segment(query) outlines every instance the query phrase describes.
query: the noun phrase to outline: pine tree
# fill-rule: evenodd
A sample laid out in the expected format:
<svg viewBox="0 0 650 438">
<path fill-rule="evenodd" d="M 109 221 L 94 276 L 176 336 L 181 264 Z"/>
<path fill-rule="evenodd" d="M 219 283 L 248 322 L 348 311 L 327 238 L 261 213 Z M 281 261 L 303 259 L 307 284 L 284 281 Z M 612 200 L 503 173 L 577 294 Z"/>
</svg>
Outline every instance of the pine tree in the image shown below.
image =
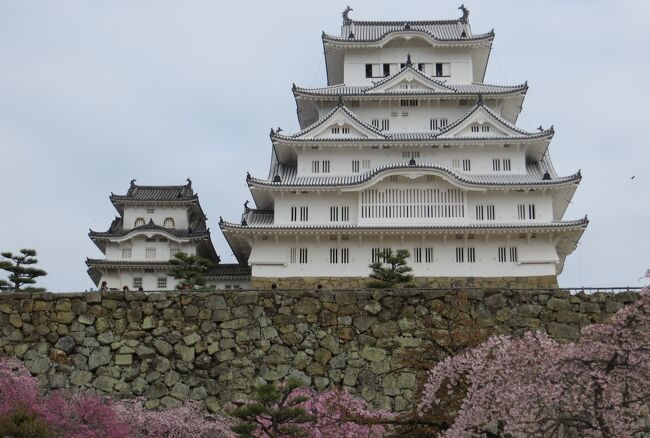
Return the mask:
<svg viewBox="0 0 650 438">
<path fill-rule="evenodd" d="M 277 386 L 273 384 L 264 384 L 255 388 L 255 402 L 242 405 L 233 411 L 232 415 L 241 420 L 240 424 L 232 427 L 233 431 L 243 438 L 250 438 L 260 436 L 267 436 L 272 438 L 287 437 L 297 437 L 306 436 L 302 425 L 315 422 L 315 417 L 308 414 L 306 410 L 298 405 L 307 401 L 309 397 L 293 395 L 294 390 L 304 386 L 299 380 L 291 379 L 285 385 Z"/>
<path fill-rule="evenodd" d="M 193 289 L 205 286 L 205 275 L 212 266 L 212 262 L 205 258 L 195 255 L 190 255 L 180 252 L 175 255 L 175 258 L 170 260 L 170 264 L 173 266 L 168 275 L 172 276 L 176 279 L 180 280 L 176 289 Z"/>
<path fill-rule="evenodd" d="M 20 291 L 22 285 L 30 285 L 36 283 L 36 278 L 47 275 L 45 271 L 41 269 L 30 267 L 38 262 L 36 258 L 36 251 L 32 249 L 21 249 L 19 254 L 14 255 L 12 252 L 2 252 L 1 256 L 8 260 L 0 260 L 0 269 L 9 272 L 8 280 L 13 283 L 13 287 L 5 281 L 0 282 L 0 287 L 9 285 L 16 291 Z M 43 291 L 46 289 L 40 288 L 27 287 L 23 290 L 34 292 Z"/>
<path fill-rule="evenodd" d="M 407 273 L 412 271 L 412 268 L 408 266 L 406 260 L 410 255 L 409 251 L 404 249 L 400 249 L 394 254 L 390 248 L 379 254 L 377 261 L 369 265 L 372 271 L 370 276 L 374 281 L 368 282 L 368 287 L 377 288 L 389 287 L 409 281 L 414 277 Z"/>
</svg>

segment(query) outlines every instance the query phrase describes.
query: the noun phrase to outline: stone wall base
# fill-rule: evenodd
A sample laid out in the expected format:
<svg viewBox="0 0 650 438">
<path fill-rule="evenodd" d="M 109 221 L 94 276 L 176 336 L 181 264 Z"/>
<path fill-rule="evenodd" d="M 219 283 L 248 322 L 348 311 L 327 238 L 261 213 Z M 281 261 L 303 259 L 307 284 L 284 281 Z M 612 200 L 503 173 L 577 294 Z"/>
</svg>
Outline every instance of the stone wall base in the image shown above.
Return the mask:
<svg viewBox="0 0 650 438">
<path fill-rule="evenodd" d="M 557 276 L 535 276 L 533 277 L 417 277 L 411 282 L 421 288 L 504 288 L 508 289 L 529 288 L 543 289 L 550 288 L 558 288 Z M 328 289 L 364 289 L 369 279 L 366 277 L 251 277 L 251 289 L 297 289 L 312 288 L 317 289 L 321 288 Z"/>
</svg>

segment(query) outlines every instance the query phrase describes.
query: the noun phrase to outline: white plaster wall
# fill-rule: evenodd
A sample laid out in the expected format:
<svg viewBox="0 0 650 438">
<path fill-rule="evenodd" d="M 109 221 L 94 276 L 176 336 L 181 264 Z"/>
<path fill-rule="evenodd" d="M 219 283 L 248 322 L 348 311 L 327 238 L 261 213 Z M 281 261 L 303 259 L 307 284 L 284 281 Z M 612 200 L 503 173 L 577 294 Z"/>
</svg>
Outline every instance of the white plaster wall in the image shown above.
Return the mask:
<svg viewBox="0 0 650 438">
<path fill-rule="evenodd" d="M 126 206 L 124 209 L 123 221 L 125 230 L 133 228 L 136 218 L 144 218 L 146 225 L 151 218 L 155 224 L 162 226 L 164 225 L 164 220 L 169 217 L 174 218 L 176 227 L 178 229 L 185 229 L 189 227 L 188 219 L 188 215 L 186 207 L 154 207 L 154 214 L 147 213 L 149 207 L 131 206 Z"/>
<path fill-rule="evenodd" d="M 112 289 L 122 290 L 123 286 L 128 286 L 130 290 L 138 290 L 133 285 L 133 278 L 138 277 L 142 278 L 143 288 L 145 291 L 174 290 L 179 281 L 168 275 L 164 271 L 148 272 L 141 270 L 112 270 L 103 274 L 99 284 L 103 281 L 107 281 L 108 287 Z M 250 280 L 221 280 L 219 281 L 209 281 L 208 286 L 212 288 L 220 290 L 231 289 L 246 289 L 250 287 Z M 167 288 L 158 288 L 158 278 L 167 277 Z"/>
<path fill-rule="evenodd" d="M 297 240 L 289 238 L 282 238 L 277 246 L 273 240 L 261 241 L 254 247 L 249 260 L 253 277 L 284 277 L 317 276 L 361 277 L 369 275 L 372 248 L 408 249 L 413 258 L 413 249 L 417 247 L 422 248 L 422 263 L 415 263 L 412 258 L 409 262 L 415 276 L 476 276 L 485 277 L 555 275 L 555 267 L 558 257 L 554 246 L 544 235 L 529 239 L 514 237 L 508 242 L 504 237 L 492 237 L 486 242 L 485 238 L 477 235 L 474 239 L 467 240 L 451 237 L 444 243 L 441 237 L 421 236 L 414 237 L 406 236 L 403 243 L 399 237 L 384 236 L 383 240 L 376 236 L 365 236 L 360 242 L 358 236 L 349 236 L 349 240 L 329 240 L 328 236 L 321 236 L 319 245 L 313 236 L 301 237 Z M 329 264 L 329 248 L 350 248 L 350 263 Z M 498 262 L 498 247 L 518 247 L 519 263 L 510 262 L 502 263 Z M 456 263 L 456 247 L 474 247 L 476 252 L 476 263 Z M 290 248 L 308 248 L 308 264 L 290 263 L 289 258 Z M 424 263 L 424 250 L 427 246 L 433 248 L 434 258 L 433 263 Z M 532 264 L 522 263 L 527 261 L 536 263 Z"/>
<path fill-rule="evenodd" d="M 394 225 L 397 220 L 400 224 L 417 225 L 471 224 L 476 222 L 476 205 L 495 205 L 495 220 L 490 222 L 495 224 L 507 222 L 523 223 L 540 222 L 549 222 L 553 220 L 552 192 L 543 190 L 529 191 L 516 191 L 479 190 L 481 191 L 464 191 L 465 216 L 460 218 L 360 218 L 360 197 L 359 192 L 288 193 L 281 197 L 276 197 L 274 211 L 274 224 L 279 225 L 292 225 L 296 226 L 313 225 L 340 225 L 344 224 L 361 225 Z M 405 189 L 410 188 L 437 188 L 444 190 L 457 187 L 438 177 L 431 181 L 424 176 L 415 179 L 400 177 L 395 181 L 385 179 L 371 187 L 380 190 L 391 188 Z M 330 222 L 330 206 L 346 206 L 350 206 L 350 222 Z M 298 207 L 298 218 L 301 206 L 307 206 L 309 211 L 309 221 L 290 221 L 292 205 Z M 521 203 L 525 206 L 528 215 L 528 205 L 535 204 L 535 220 L 518 220 L 518 207 Z"/>
<path fill-rule="evenodd" d="M 451 84 L 469 83 L 472 79 L 472 61 L 469 48 L 450 48 L 432 47 L 419 38 L 408 41 L 404 40 L 394 40 L 382 48 L 368 49 L 351 49 L 346 51 L 344 55 L 344 83 L 348 85 L 367 85 L 382 78 L 365 78 L 365 63 L 394 63 L 398 64 L 405 63 L 407 59 L 407 54 L 411 53 L 411 59 L 414 65 L 421 63 L 451 63 L 451 77 L 442 77 L 437 79 L 444 80 Z"/>
<path fill-rule="evenodd" d="M 131 248 L 131 258 L 123 260 L 152 261 L 166 261 L 170 259 L 171 248 L 179 248 L 180 251 L 192 255 L 196 254 L 196 248 L 194 244 L 189 242 L 178 242 L 167 239 L 164 235 L 158 234 L 153 234 L 154 242 L 150 242 L 146 241 L 147 238 L 143 235 L 139 235 L 120 242 L 111 242 L 107 245 L 106 252 L 106 260 L 122 260 L 122 248 Z M 151 259 L 146 257 L 146 248 L 156 248 L 156 258 Z M 165 238 L 165 242 L 160 240 Z"/>
<path fill-rule="evenodd" d="M 415 147 L 385 146 L 369 147 L 348 146 L 344 144 L 340 147 L 315 149 L 309 148 L 297 149 L 297 170 L 298 176 L 335 176 L 358 175 L 381 166 L 410 162 L 410 157 L 404 157 L 403 152 L 419 152 L 419 157 L 415 157 L 416 163 L 427 163 L 446 167 L 451 169 L 453 160 L 470 159 L 471 167 L 470 174 L 526 174 L 526 162 L 524 150 L 516 147 L 484 146 L 461 147 L 452 143 L 446 148 L 441 146 L 433 147 L 429 146 Z M 312 173 L 312 160 L 330 160 L 330 173 Z M 495 159 L 511 158 L 511 171 L 493 171 L 492 162 Z M 370 169 L 360 169 L 359 173 L 352 173 L 352 160 L 365 160 L 370 160 Z M 455 169 L 461 173 L 463 169 Z"/>
<path fill-rule="evenodd" d="M 336 224 L 355 224 L 358 213 L 358 193 L 315 193 L 311 192 L 306 194 L 296 193 L 293 194 L 289 193 L 275 200 L 274 215 L 274 223 L 280 225 L 305 225 L 305 222 L 291 222 L 291 207 L 294 206 L 298 207 L 298 220 L 300 217 L 300 206 L 308 206 L 309 214 L 309 220 L 306 224 L 330 224 L 330 206 L 349 206 L 350 210 L 349 214 L 350 220 L 346 222 L 342 221 L 334 222 Z"/>
</svg>

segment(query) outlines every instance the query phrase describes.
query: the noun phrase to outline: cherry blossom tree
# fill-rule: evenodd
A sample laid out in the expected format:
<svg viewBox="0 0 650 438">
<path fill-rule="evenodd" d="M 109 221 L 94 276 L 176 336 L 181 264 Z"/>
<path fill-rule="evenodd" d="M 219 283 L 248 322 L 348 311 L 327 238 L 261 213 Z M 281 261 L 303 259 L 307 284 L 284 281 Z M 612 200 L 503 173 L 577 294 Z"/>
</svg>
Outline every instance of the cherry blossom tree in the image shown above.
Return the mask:
<svg viewBox="0 0 650 438">
<path fill-rule="evenodd" d="M 589 325 L 582 329 L 580 342 L 563 345 L 542 333 L 527 333 L 521 336 L 504 335 L 493 337 L 475 348 L 444 360 L 431 369 L 418 409 L 420 415 L 425 416 L 433 410 L 450 409 L 449 400 L 461 399 L 452 423 L 442 434 L 447 437 L 486 436 L 572 436 L 605 437 L 640 436 L 650 432 L 650 292 L 647 287 L 636 302 L 620 310 L 606 323 Z"/>
</svg>

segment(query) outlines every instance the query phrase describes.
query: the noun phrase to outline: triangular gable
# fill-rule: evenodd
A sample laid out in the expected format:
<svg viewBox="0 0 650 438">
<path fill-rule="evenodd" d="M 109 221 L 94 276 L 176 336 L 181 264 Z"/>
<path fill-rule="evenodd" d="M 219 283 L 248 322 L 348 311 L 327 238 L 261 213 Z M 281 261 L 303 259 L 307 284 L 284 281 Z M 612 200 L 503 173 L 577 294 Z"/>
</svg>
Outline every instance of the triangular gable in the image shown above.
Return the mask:
<svg viewBox="0 0 650 438">
<path fill-rule="evenodd" d="M 478 103 L 472 110 L 452 124 L 444 128 L 438 136 L 438 138 L 451 138 L 460 137 L 465 138 L 478 137 L 482 138 L 489 137 L 513 137 L 532 136 L 533 134 L 520 129 L 500 117 L 481 103 Z"/>
<path fill-rule="evenodd" d="M 381 131 L 357 118 L 352 112 L 342 105 L 339 105 L 324 117 L 309 127 L 291 137 L 298 139 L 347 138 L 364 138 L 381 139 L 387 137 Z"/>
<path fill-rule="evenodd" d="M 420 72 L 410 67 L 405 67 L 394 75 L 376 83 L 374 86 L 365 91 L 366 94 L 379 94 L 389 92 L 397 92 L 401 91 L 408 92 L 454 92 L 455 90 L 441 82 L 429 78 Z"/>
</svg>

